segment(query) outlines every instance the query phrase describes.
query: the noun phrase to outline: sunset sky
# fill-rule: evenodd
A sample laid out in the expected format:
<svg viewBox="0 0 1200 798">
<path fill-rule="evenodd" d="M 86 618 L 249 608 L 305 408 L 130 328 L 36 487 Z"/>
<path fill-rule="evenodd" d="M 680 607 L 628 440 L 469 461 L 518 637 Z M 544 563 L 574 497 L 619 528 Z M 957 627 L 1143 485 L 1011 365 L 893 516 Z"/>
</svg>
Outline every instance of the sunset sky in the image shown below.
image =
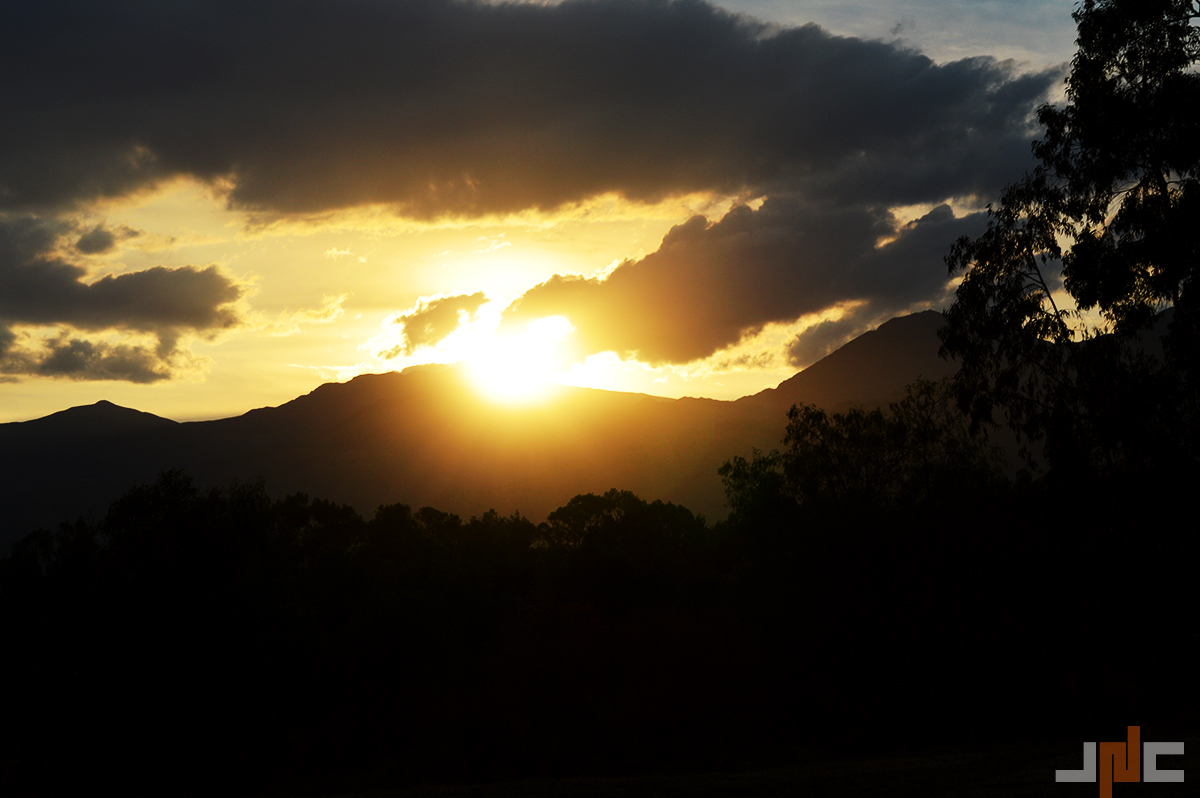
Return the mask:
<svg viewBox="0 0 1200 798">
<path fill-rule="evenodd" d="M 430 362 L 472 361 L 483 385 L 501 375 L 663 395 L 732 398 L 773 386 L 850 338 L 898 314 L 949 304 L 943 257 L 954 238 L 982 230 L 981 208 L 1030 166 L 1035 107 L 1059 94 L 1075 36 L 1070 3 L 1038 0 L 955 0 L 648 2 L 633 0 L 500 4 L 418 0 L 296 0 L 264 2 L 65 2 L 4 3 L 0 14 L 0 422 L 23 420 L 102 399 L 180 420 L 224 417 L 289 400 L 324 382 Z"/>
</svg>

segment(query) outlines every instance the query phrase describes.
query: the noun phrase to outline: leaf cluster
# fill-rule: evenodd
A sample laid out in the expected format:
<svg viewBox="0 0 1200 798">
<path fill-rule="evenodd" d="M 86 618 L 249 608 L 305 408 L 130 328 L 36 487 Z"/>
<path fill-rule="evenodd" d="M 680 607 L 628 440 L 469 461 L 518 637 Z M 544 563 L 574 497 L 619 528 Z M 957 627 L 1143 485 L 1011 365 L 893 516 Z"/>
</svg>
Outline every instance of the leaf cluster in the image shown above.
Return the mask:
<svg viewBox="0 0 1200 798">
<path fill-rule="evenodd" d="M 1115 392 L 1131 413 L 1137 388 L 1176 382 L 1164 390 L 1176 399 L 1195 394 L 1198 376 L 1196 288 L 1200 243 L 1190 230 L 1200 211 L 1200 116 L 1192 110 L 1200 106 L 1200 4 L 1192 0 L 1084 0 L 1076 9 L 1078 51 L 1066 82 L 1066 105 L 1041 107 L 1037 117 L 1046 132 L 1033 146 L 1037 168 L 1004 191 L 997 206 L 989 206 L 989 224 L 982 236 L 957 240 L 945 259 L 951 275 L 963 275 L 941 336 L 943 353 L 962 363 L 955 385 L 958 401 L 976 423 L 1007 423 L 1027 441 L 1044 442 L 1048 452 L 1071 453 L 1062 461 L 1095 469 L 1121 461 L 1132 442 L 1113 440 L 1113 432 L 1132 425 L 1119 423 Z M 1151 352 L 1142 339 L 1166 332 L 1165 352 Z M 1142 410 L 1152 416 L 1164 415 L 1161 407 Z M 1159 316 L 1170 307 L 1169 327 Z M 1146 332 L 1156 322 L 1166 330 Z"/>
<path fill-rule="evenodd" d="M 769 508 L 792 507 L 829 514 L 931 511 L 951 504 L 966 491 L 985 493 L 1004 479 L 1000 451 L 989 445 L 981 431 L 972 429 L 952 398 L 948 384 L 921 380 L 908 387 L 904 399 L 890 405 L 888 410 L 856 408 L 834 414 L 812 405 L 795 405 L 789 411 L 783 451 L 755 452 L 750 461 L 740 457 L 727 461 L 720 470 L 733 516 L 744 520 Z"/>
</svg>

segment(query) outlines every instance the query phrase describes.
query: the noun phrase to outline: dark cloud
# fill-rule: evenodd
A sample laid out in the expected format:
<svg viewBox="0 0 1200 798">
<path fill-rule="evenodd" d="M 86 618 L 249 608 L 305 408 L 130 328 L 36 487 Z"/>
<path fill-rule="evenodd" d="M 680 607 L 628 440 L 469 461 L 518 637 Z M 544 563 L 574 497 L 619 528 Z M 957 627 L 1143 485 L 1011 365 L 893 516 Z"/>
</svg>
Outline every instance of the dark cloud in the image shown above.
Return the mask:
<svg viewBox="0 0 1200 798">
<path fill-rule="evenodd" d="M 101 224 L 96 226 L 82 234 L 75 243 L 75 249 L 84 254 L 100 254 L 111 251 L 115 246 L 118 240 L 136 237 L 142 232 L 121 226 L 113 230 L 108 229 Z"/>
<path fill-rule="evenodd" d="M 102 225 L 98 225 L 85 233 L 75 242 L 76 249 L 85 254 L 99 254 L 111 250 L 115 245 L 116 239 L 112 232 L 106 229 Z"/>
<path fill-rule="evenodd" d="M 171 358 L 161 357 L 157 351 L 142 346 L 111 345 L 72 338 L 55 340 L 34 362 L 36 367 L 29 372 L 39 376 L 62 377 L 78 380 L 118 380 L 140 383 L 157 382 L 171 377 Z"/>
<path fill-rule="evenodd" d="M 13 347 L 16 341 L 16 335 L 11 330 L 4 326 L 0 326 L 0 361 L 5 358 Z"/>
<path fill-rule="evenodd" d="M 129 192 L 173 175 L 233 179 L 231 203 L 272 211 L 307 211 L 372 202 L 392 203 L 409 215 L 465 214 L 552 207 L 609 191 L 645 201 L 692 189 L 771 190 L 779 186 L 882 203 L 927 201 L 970 192 L 992 193 L 1028 163 L 1029 114 L 1059 75 L 1054 70 L 1019 76 L 1010 65 L 982 57 L 940 65 L 900 45 L 833 36 L 816 27 L 770 28 L 695 0 L 570 0 L 556 4 L 497 4 L 451 0 L 262 2 L 223 1 L 90 3 L 47 0 L 36 4 L 8 3 L 0 11 L 0 100 L 7 120 L 0 130 L 0 208 L 42 211 Z"/>
<path fill-rule="evenodd" d="M 68 377 L 79 379 L 118 379 L 147 382 L 166 378 L 187 355 L 178 349 L 178 339 L 183 333 L 208 334 L 237 325 L 240 320 L 233 305 L 245 290 L 215 267 L 154 268 L 87 281 L 86 270 L 55 253 L 59 238 L 71 232 L 70 224 L 26 216 L 0 219 L 0 373 Z M 112 331 L 150 334 L 158 339 L 156 348 L 89 341 L 67 333 L 66 328 L 86 332 Z M 12 328 L 21 325 L 59 328 L 58 336 L 39 347 L 19 344 Z"/>
<path fill-rule="evenodd" d="M 863 321 L 856 313 L 848 313 L 839 319 L 823 321 L 806 329 L 789 344 L 787 354 L 789 364 L 798 368 L 804 368 L 819 360 L 861 332 Z"/>
<path fill-rule="evenodd" d="M 814 26 L 781 29 L 727 13 L 699 0 L 568 0 L 556 4 L 369 0 L 122 2 L 46 1 L 0 5 L 0 93 L 0 211 L 55 215 L 99 197 L 120 196 L 180 174 L 222 183 L 231 205 L 270 213 L 312 212 L 377 202 L 414 218 L 549 209 L 609 192 L 646 202 L 698 189 L 769 198 L 757 211 L 742 206 L 718 221 L 695 218 L 673 229 L 656 253 L 622 264 L 606 281 L 557 276 L 530 291 L 507 314 L 507 322 L 563 313 L 576 327 L 577 355 L 611 349 L 657 363 L 682 363 L 714 353 L 767 324 L 854 303 L 837 333 L 945 295 L 942 255 L 956 236 L 977 230 L 979 220 L 941 210 L 899 229 L 888 208 L 972 196 L 990 198 L 1029 166 L 1032 113 L 1063 74 L 1059 68 L 1021 74 L 1012 64 L 982 57 L 939 64 L 900 44 L 834 36 Z M 239 289 L 215 269 L 154 269 L 86 284 L 79 266 L 46 255 L 35 229 L 0 231 L 0 322 L 63 323 L 88 331 L 111 327 L 160 334 L 229 327 Z M 401 319 L 406 342 L 388 357 L 436 343 L 482 303 L 473 296 L 440 299 Z M 820 350 L 835 328 L 817 326 L 790 347 L 792 359 Z M 76 239 L 79 251 L 105 252 L 114 233 L 99 226 Z"/>
<path fill-rule="evenodd" d="M 949 244 L 962 234 L 977 233 L 983 222 L 979 215 L 958 218 L 944 205 L 908 225 L 898 226 L 889 212 L 872 208 L 817 205 L 791 199 L 769 199 L 756 211 L 742 205 L 714 224 L 699 216 L 670 230 L 657 251 L 639 260 L 622 263 L 606 280 L 556 276 L 527 292 L 505 311 L 505 324 L 515 324 L 550 315 L 565 315 L 575 327 L 576 357 L 607 349 L 652 363 L 683 363 L 711 355 L 772 322 L 789 322 L 836 305 L 855 303 L 852 318 L 861 332 L 871 321 L 944 296 L 948 283 L 942 258 Z"/>
<path fill-rule="evenodd" d="M 209 332 L 234 326 L 239 321 L 232 304 L 243 294 L 243 289 L 214 266 L 201 269 L 189 266 L 172 269 L 161 267 L 106 277 L 88 284 L 85 269 L 54 254 L 55 241 L 67 226 L 30 217 L 0 220 L 0 320 L 12 323 L 39 324 L 66 324 L 81 330 L 122 329 L 141 332 L 166 333 L 173 331 Z"/>
<path fill-rule="evenodd" d="M 59 377 L 77 380 L 119 380 L 140 383 L 149 383 L 169 379 L 177 366 L 189 360 L 187 354 L 170 347 L 167 352 L 162 345 L 155 349 L 142 346 L 88 341 L 62 333 L 47 341 L 35 342 L 31 345 L 24 341 L 18 342 L 18 336 L 6 328 L 0 326 L 0 381 L 8 382 L 20 376 Z"/>
<path fill-rule="evenodd" d="M 400 326 L 405 340 L 404 345 L 395 347 L 384 354 L 388 359 L 402 354 L 412 354 L 418 347 L 435 345 L 459 327 L 462 318 L 474 315 L 488 300 L 483 291 L 468 295 L 458 295 L 421 301 L 413 310 L 396 318 L 394 323 Z"/>
</svg>

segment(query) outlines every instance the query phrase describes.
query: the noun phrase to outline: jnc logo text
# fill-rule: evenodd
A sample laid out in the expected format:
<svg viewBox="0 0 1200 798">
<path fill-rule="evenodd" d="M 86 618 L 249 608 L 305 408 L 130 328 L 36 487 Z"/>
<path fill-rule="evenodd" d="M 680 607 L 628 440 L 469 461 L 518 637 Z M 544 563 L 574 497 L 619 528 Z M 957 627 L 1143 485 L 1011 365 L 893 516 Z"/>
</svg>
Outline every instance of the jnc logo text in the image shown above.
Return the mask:
<svg viewBox="0 0 1200 798">
<path fill-rule="evenodd" d="M 1083 743 L 1083 768 L 1079 770 L 1056 770 L 1055 782 L 1096 782 L 1099 769 L 1100 798 L 1112 798 L 1112 782 L 1184 782 L 1184 770 L 1159 770 L 1157 762 L 1157 756 L 1184 755 L 1184 742 L 1152 742 L 1140 743 L 1140 726 L 1128 726 L 1127 742 Z M 1144 759 L 1144 772 L 1141 766 Z"/>
</svg>

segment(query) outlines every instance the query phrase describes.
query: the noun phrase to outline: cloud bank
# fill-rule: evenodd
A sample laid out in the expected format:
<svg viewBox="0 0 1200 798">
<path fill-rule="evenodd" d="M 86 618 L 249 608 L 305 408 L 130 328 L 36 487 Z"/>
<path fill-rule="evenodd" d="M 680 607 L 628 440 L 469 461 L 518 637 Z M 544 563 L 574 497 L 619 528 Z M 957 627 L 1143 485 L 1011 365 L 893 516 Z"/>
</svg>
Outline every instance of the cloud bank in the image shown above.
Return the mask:
<svg viewBox="0 0 1200 798">
<path fill-rule="evenodd" d="M 741 205 L 715 223 L 698 216 L 670 230 L 657 251 L 639 260 L 622 263 L 606 280 L 556 276 L 525 293 L 505 313 L 506 323 L 522 323 L 548 315 L 566 315 L 576 328 L 574 343 L 582 354 L 610 350 L 656 365 L 696 361 L 734 344 L 771 322 L 786 322 L 836 306 L 853 307 L 840 321 L 838 329 L 860 331 L 867 324 L 945 295 L 948 281 L 940 263 L 948 242 L 981 226 L 979 214 L 957 219 L 944 204 L 909 225 L 898 226 L 889 212 L 865 207 L 815 206 L 791 199 L 768 199 L 757 211 Z M 819 344 L 799 340 L 791 345 L 791 360 L 799 366 L 813 362 L 804 354 Z M 817 326 L 810 332 L 816 339 L 828 335 L 834 328 Z"/>
<path fill-rule="evenodd" d="M 772 27 L 697 0 L 568 0 L 555 4 L 369 0 L 126 2 L 48 1 L 0 8 L 0 69 L 21 78 L 0 83 L 0 212 L 50 220 L 102 198 L 123 196 L 182 175 L 223 187 L 229 205 L 269 215 L 322 212 L 381 202 L 403 216 L 422 219 L 553 209 L 608 193 L 647 202 L 695 191 L 767 199 L 757 210 L 741 206 L 720 220 L 695 218 L 673 229 L 656 253 L 622 264 L 603 282 L 558 276 L 527 292 L 507 313 L 510 321 L 563 313 L 574 323 L 580 352 L 615 350 L 655 363 L 680 363 L 709 355 L 772 321 L 788 321 L 849 302 L 857 309 L 843 329 L 943 296 L 946 287 L 940 258 L 952 240 L 979 223 L 941 207 L 908 227 L 899 225 L 888 209 L 905 205 L 935 206 L 953 198 L 990 198 L 1030 165 L 1031 113 L 1062 75 L 1056 68 L 1023 74 L 1011 63 L 980 57 L 939 64 L 899 44 L 834 36 L 815 26 Z M 33 268 L 5 266 L 3 277 L 27 298 L 20 321 L 155 332 L 227 326 L 235 287 L 213 269 L 151 270 L 89 283 L 67 262 L 48 260 Z M 433 305 L 403 320 L 407 353 L 448 333 L 464 305 Z M 104 253 L 114 245 L 113 233 L 102 226 L 78 234 L 75 247 L 82 253 Z M 790 357 L 802 362 L 832 327 L 792 344 Z M 0 247 L 4 264 L 23 262 L 10 239 Z M 16 322 L 16 302 L 0 299 L 0 320 Z"/>
<path fill-rule="evenodd" d="M 433 346 L 455 331 L 463 321 L 475 315 L 488 300 L 483 291 L 468 295 L 459 295 L 420 300 L 414 308 L 396 317 L 392 323 L 400 327 L 404 343 L 392 347 L 381 355 L 386 359 L 391 359 L 402 354 L 411 355 L 420 347 Z"/>
<path fill-rule="evenodd" d="M 240 323 L 234 304 L 245 290 L 216 267 L 154 268 L 87 281 L 87 270 L 57 253 L 60 237 L 74 233 L 66 223 L 50 223 L 32 216 L 0 217 L 0 375 L 62 376 L 77 379 L 118 379 L 136 382 L 153 382 L 170 377 L 175 370 L 193 362 L 191 355 L 179 348 L 179 336 L 186 334 L 210 335 Z M 155 346 L 110 343 L 82 338 L 78 333 L 103 333 L 112 331 L 156 339 Z M 15 328 L 53 328 L 58 331 L 43 340 Z M 93 236 L 95 229 L 81 237 Z"/>
<path fill-rule="evenodd" d="M 572 0 L 554 5 L 457 2 L 451 0 L 263 2 L 48 2 L 6 5 L 0 15 L 0 64 L 10 79 L 0 89 L 7 121 L 0 134 L 0 209 L 35 210 L 124 194 L 172 175 L 232 179 L 231 203 L 272 211 L 322 210 L 371 202 L 394 203 L 405 215 L 473 214 L 553 207 L 610 191 L 645 201 L 692 190 L 765 189 L 781 182 L 823 196 L 872 195 L 877 201 L 901 203 L 991 189 L 1026 162 L 1029 113 L 1057 73 L 1016 74 L 1012 66 L 982 57 L 941 65 L 897 45 L 832 36 L 814 26 L 774 29 L 694 0 Z"/>
</svg>

